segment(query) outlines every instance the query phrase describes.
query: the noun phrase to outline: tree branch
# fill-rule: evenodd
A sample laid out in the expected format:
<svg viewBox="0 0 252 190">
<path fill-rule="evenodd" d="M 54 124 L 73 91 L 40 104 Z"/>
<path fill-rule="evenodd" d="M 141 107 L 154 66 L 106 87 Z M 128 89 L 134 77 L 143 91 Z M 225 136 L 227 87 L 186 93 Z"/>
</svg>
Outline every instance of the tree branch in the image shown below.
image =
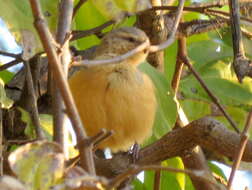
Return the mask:
<svg viewBox="0 0 252 190">
<path fill-rule="evenodd" d="M 83 31 L 74 31 L 72 32 L 73 38 L 72 36 L 71 41 L 77 40 L 84 37 L 95 34 L 102 31 L 102 30 L 111 25 L 115 23 L 116 22 L 111 20 L 109 21 L 108 21 L 101 25 L 91 29 Z"/>
<path fill-rule="evenodd" d="M 141 29 L 146 33 L 150 40 L 151 44 L 155 45 L 159 44 L 163 42 L 167 39 L 167 27 L 165 24 L 165 20 L 164 16 L 165 16 L 162 10 L 155 11 L 149 10 L 146 11 L 140 14 L 137 14 L 137 17 L 136 26 Z M 148 63 L 155 67 L 158 71 L 164 72 L 164 51 L 160 51 L 158 52 L 154 52 L 149 54 L 147 58 Z M 162 1 L 160 0 L 151 0 L 152 7 L 153 6 L 162 6 Z"/>
<path fill-rule="evenodd" d="M 247 120 L 244 129 L 241 134 L 241 140 L 240 138 L 239 148 L 237 150 L 236 155 L 236 159 L 235 157 L 234 161 L 228 182 L 227 189 L 228 190 L 230 190 L 232 185 L 233 180 L 235 175 L 235 173 L 238 168 L 240 164 L 241 159 L 245 149 L 247 143 L 249 138 L 248 139 L 248 134 L 247 134 L 252 124 L 252 110 L 248 113 Z"/>
<path fill-rule="evenodd" d="M 0 66 L 0 71 L 3 71 L 9 68 L 18 64 L 22 62 L 23 61 L 19 60 L 16 59 L 7 63 L 5 63 L 5 64 Z"/>
<path fill-rule="evenodd" d="M 236 133 L 229 130 L 222 124 L 218 121 L 212 118 L 208 117 L 203 118 L 199 119 L 192 122 L 183 128 L 179 128 L 168 133 L 161 138 L 157 141 L 143 148 L 139 152 L 139 160 L 134 164 L 142 166 L 154 164 L 161 162 L 169 158 L 186 155 L 188 151 L 192 150 L 196 146 L 198 145 L 204 148 L 211 150 L 229 158 L 234 159 L 235 157 L 235 151 L 239 146 L 240 141 L 241 137 Z M 132 157 L 126 153 L 127 154 L 120 154 L 115 156 L 111 159 L 97 159 L 96 162 L 97 173 L 100 175 L 104 175 L 110 178 L 119 174 L 127 170 L 132 163 Z M 248 141 L 243 155 L 241 160 L 248 162 L 252 162 L 252 141 Z"/>
<path fill-rule="evenodd" d="M 77 12 L 80 8 L 87 0 L 79 0 L 79 1 L 75 7 L 74 8 L 72 16 L 74 19 L 74 15 L 75 16 Z"/>
<path fill-rule="evenodd" d="M 16 54 L 3 51 L 0 51 L 0 55 L 11 57 L 18 60 L 23 61 L 24 61 L 22 58 L 22 54 Z"/>
<path fill-rule="evenodd" d="M 232 34 L 233 48 L 234 57 L 233 60 L 233 64 L 235 72 L 240 83 L 246 75 L 252 78 L 252 62 L 245 55 L 242 39 L 242 35 L 240 27 L 240 20 L 242 17 L 240 18 L 239 4 L 239 0 L 229 0 L 230 15 L 230 21 Z"/>
<path fill-rule="evenodd" d="M 34 124 L 36 133 L 37 139 L 41 140 L 45 139 L 45 136 L 42 130 L 39 118 L 39 116 L 37 104 L 37 99 L 34 87 L 34 83 L 33 80 L 29 63 L 26 60 L 24 63 L 26 71 L 26 86 L 28 95 L 29 105 L 28 104 L 29 110 L 27 111 L 29 111 L 33 124 Z"/>
<path fill-rule="evenodd" d="M 150 52 L 154 52 L 162 50 L 166 48 L 172 44 L 174 42 L 176 33 L 183 13 L 184 5 L 185 0 L 180 0 L 179 3 L 179 4 L 176 10 L 175 20 L 173 25 L 172 30 L 167 40 L 164 42 L 160 44 L 155 46 L 155 45 L 150 47 L 149 50 Z"/>
<path fill-rule="evenodd" d="M 145 171 L 148 170 L 160 172 L 161 171 L 165 171 L 175 173 L 184 173 L 195 177 L 202 181 L 206 182 L 213 185 L 219 189 L 222 189 L 222 187 L 214 181 L 207 179 L 209 178 L 204 177 L 200 171 L 187 170 L 183 170 L 175 168 L 166 167 L 153 165 L 148 165 L 150 166 L 139 166 L 141 167 L 134 166 L 130 168 L 125 172 L 123 174 L 119 175 L 111 181 L 108 185 L 108 189 L 110 189 L 118 187 L 122 181 L 126 180 L 128 177 L 133 176 L 141 172 L 141 171 Z"/>
<path fill-rule="evenodd" d="M 62 96 L 66 106 L 67 112 L 68 113 L 76 133 L 78 142 L 80 142 L 87 138 L 86 132 L 83 127 L 76 107 L 68 85 L 66 77 L 60 65 L 60 62 L 56 52 L 55 48 L 52 43 L 54 40 L 44 20 L 39 1 L 37 0 L 30 0 L 30 4 L 32 9 L 33 16 L 36 22 L 34 23 L 39 35 L 43 46 L 48 57 L 49 63 L 55 76 L 54 80 L 56 80 L 60 90 Z M 92 153 L 92 148 L 83 146 L 85 147 L 77 147 L 80 151 L 80 155 L 81 163 L 82 167 L 88 171 L 88 172 L 93 173 L 94 169 L 92 168 L 94 167 Z"/>
<path fill-rule="evenodd" d="M 0 176 L 3 176 L 3 166 L 4 162 L 3 153 L 4 148 L 3 143 L 4 143 L 3 128 L 3 115 L 2 110 L 2 106 L 0 103 Z"/>
<path fill-rule="evenodd" d="M 69 64 L 71 60 L 71 57 L 69 49 L 69 39 L 70 38 L 66 39 L 68 33 L 69 35 L 71 28 L 72 17 L 73 11 L 73 0 L 61 0 L 60 4 L 59 5 L 59 17 L 56 38 L 57 43 L 61 46 L 60 53 L 59 58 L 60 56 L 60 62 L 65 74 L 65 76 L 67 76 Z M 54 80 L 55 76 L 52 75 L 51 78 L 54 79 L 49 82 L 51 82 L 51 86 L 53 110 L 53 116 L 54 136 L 54 140 L 60 144 L 64 152 L 64 154 L 66 158 L 68 157 L 67 142 L 67 129 L 65 125 L 66 120 L 66 116 L 64 112 L 65 108 L 65 106 L 62 97 L 58 88 L 57 85 Z"/>
</svg>

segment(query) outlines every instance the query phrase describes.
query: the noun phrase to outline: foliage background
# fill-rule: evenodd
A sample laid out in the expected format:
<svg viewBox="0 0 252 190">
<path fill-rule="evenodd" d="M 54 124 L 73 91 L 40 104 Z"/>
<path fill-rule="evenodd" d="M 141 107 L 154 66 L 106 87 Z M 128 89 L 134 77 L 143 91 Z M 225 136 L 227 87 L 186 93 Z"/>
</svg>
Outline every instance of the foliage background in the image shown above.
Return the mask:
<svg viewBox="0 0 252 190">
<path fill-rule="evenodd" d="M 189 37 L 187 43 L 189 56 L 194 66 L 208 86 L 220 100 L 240 128 L 244 126 L 245 119 L 248 112 L 248 108 L 252 106 L 252 79 L 246 78 L 242 84 L 239 84 L 234 73 L 231 65 L 232 57 L 232 46 L 230 33 L 229 29 L 226 28 L 214 31 Z M 162 75 L 146 64 L 141 65 L 141 69 L 151 77 L 155 84 L 160 105 L 158 111 L 152 138 L 147 143 L 155 141 L 172 128 L 176 119 L 176 105 L 173 100 L 173 93 L 170 86 L 170 82 L 173 74 L 176 61 L 177 44 L 175 43 L 165 50 L 165 73 Z M 212 102 L 208 96 L 190 72 L 182 78 L 180 89 L 181 98 L 179 102 L 190 122 L 191 121 L 207 115 L 213 116 L 230 128 L 229 124 L 223 116 L 219 113 L 214 111 Z M 22 35 L 29 30 L 34 36 L 34 43 L 33 51 L 37 52 L 41 50 L 39 39 L 33 27 L 33 19 L 29 5 L 29 1 L 11 0 L 8 1 L 0 0 L 0 16 L 4 21 L 14 37 L 22 45 Z M 93 28 L 102 24 L 112 18 L 117 18 L 121 13 L 125 9 L 131 12 L 135 11 L 130 3 L 128 5 L 120 4 L 120 1 L 112 1 L 115 6 L 111 12 L 103 3 L 107 1 L 97 0 L 89 0 L 81 8 L 75 18 L 72 26 L 74 30 L 85 30 Z M 193 189 L 189 178 L 182 174 L 171 174 L 166 172 L 162 172 L 162 189 L 166 189 L 167 185 L 175 189 L 184 189 L 188 190 Z M 47 19 L 50 29 L 54 33 L 56 28 L 57 14 L 57 0 L 41 0 L 43 7 L 43 12 Z M 73 45 L 79 49 L 85 49 L 98 44 L 100 40 L 94 35 L 73 42 Z M 134 181 L 135 189 L 152 189 L 153 177 L 153 172 L 144 172 L 144 178 L 143 182 L 137 179 Z M 132 26 L 136 20 L 135 16 L 131 16 L 104 30 L 105 32 L 117 27 L 126 26 Z M 175 167 L 184 169 L 180 158 L 174 158 L 163 162 L 162 165 Z M 8 71 L 0 72 L 0 77 L 3 82 L 9 81 L 14 74 Z M 200 19 L 203 18 L 200 14 L 192 13 L 185 13 L 184 20 Z M 248 39 L 244 39 L 246 53 L 251 59 L 252 53 L 252 45 Z M 9 47 L 4 43 L 0 43 L 1 50 L 9 51 Z M 216 172 L 223 176 L 222 171 L 217 169 Z M 15 51 L 19 48 L 14 47 Z M 128 2 L 134 3 L 133 0 Z"/>
</svg>

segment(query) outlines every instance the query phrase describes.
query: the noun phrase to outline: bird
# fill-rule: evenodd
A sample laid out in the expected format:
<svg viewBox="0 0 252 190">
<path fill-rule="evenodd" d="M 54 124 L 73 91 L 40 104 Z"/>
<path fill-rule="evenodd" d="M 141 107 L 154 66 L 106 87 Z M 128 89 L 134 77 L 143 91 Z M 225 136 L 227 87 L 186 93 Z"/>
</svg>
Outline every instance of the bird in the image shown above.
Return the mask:
<svg viewBox="0 0 252 190">
<path fill-rule="evenodd" d="M 114 153 L 121 151 L 127 151 L 134 143 L 141 144 L 152 134 L 152 130 L 155 118 L 157 103 L 155 93 L 155 88 L 149 76 L 139 70 L 138 66 L 144 61 L 148 54 L 148 50 L 145 49 L 129 57 L 124 60 L 106 65 L 95 66 L 81 69 L 72 75 L 69 80 L 69 85 L 81 119 L 88 136 L 93 136 L 99 133 L 103 129 L 114 132 L 112 136 L 106 139 L 98 145 L 99 149 L 109 148 Z M 122 55 L 135 48 L 144 42 L 149 40 L 146 34 L 141 30 L 135 27 L 123 27 L 115 29 L 108 33 L 102 38 L 101 42 L 97 47 L 94 53 L 93 60 L 99 60 L 110 59 Z"/>
</svg>

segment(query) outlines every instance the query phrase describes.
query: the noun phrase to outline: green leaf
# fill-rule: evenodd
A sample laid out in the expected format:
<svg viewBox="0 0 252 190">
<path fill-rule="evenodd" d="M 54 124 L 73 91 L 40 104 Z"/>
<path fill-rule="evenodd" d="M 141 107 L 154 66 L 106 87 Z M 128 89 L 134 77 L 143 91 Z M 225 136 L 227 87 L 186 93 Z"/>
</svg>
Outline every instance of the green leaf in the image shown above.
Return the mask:
<svg viewBox="0 0 252 190">
<path fill-rule="evenodd" d="M 51 115 L 45 114 L 40 114 L 39 117 L 41 126 L 44 133 L 48 141 L 52 141 L 53 139 L 53 119 Z M 20 110 L 21 114 L 21 120 L 25 122 L 26 123 L 25 134 L 26 135 L 32 139 L 37 137 L 35 131 L 34 126 L 30 117 L 30 114 L 25 110 L 19 107 L 18 109 Z M 78 155 L 78 150 L 75 149 L 75 145 L 71 142 L 73 141 L 68 132 L 67 135 L 69 135 L 68 142 L 68 149 L 70 158 L 72 158 Z"/>
<path fill-rule="evenodd" d="M 185 174 L 181 173 L 174 173 L 166 171 L 162 171 L 161 174 L 161 190 L 166 190 L 168 186 L 169 187 L 170 187 L 174 190 L 184 190 L 186 181 L 185 180 Z M 152 190 L 154 185 L 154 177 L 155 173 L 152 171 L 145 171 L 144 174 L 144 183 L 143 183 L 145 188 L 143 188 L 142 185 L 140 189 L 142 188 L 148 190 Z M 162 161 L 162 166 L 166 166 L 176 168 L 184 169 L 183 163 L 182 162 L 180 158 L 176 157 L 163 162 Z"/>
<path fill-rule="evenodd" d="M 127 11 L 127 10 L 130 11 L 134 11 L 136 4 L 136 0 L 129 0 L 125 1 L 119 0 L 114 0 L 115 4 L 120 8 Z"/>
<path fill-rule="evenodd" d="M 123 17 L 124 13 L 123 9 L 122 9 L 119 7 L 118 6 L 114 0 L 90 0 L 90 1 L 105 18 L 111 20 L 111 19 L 115 20 L 119 20 Z"/>
<path fill-rule="evenodd" d="M 52 140 L 53 130 L 52 116 L 47 114 L 40 114 L 39 116 L 40 122 L 42 129 L 45 134 L 47 138 L 47 140 Z M 29 113 L 25 110 L 20 107 L 18 108 L 21 112 L 21 119 L 26 123 L 25 134 L 31 138 L 36 138 L 36 134 L 34 129 L 34 125 L 33 124 Z"/>
<path fill-rule="evenodd" d="M 239 108 L 240 107 L 236 106 L 238 107 L 228 106 L 227 105 L 226 110 L 237 125 L 237 126 L 241 131 L 244 128 L 246 120 L 248 113 L 244 108 L 243 106 Z M 227 120 L 223 115 L 219 115 L 221 116 L 217 116 L 216 119 L 223 123 L 224 125 L 228 127 L 232 130 L 234 129 L 230 126 L 230 124 Z M 249 130 L 249 134 L 251 135 L 252 134 L 252 130 Z"/>
<path fill-rule="evenodd" d="M 89 1 L 87 1 L 78 11 L 74 19 L 74 29 L 79 30 L 86 30 L 99 26 L 109 20 L 107 19 L 102 15 L 100 13 L 93 4 Z M 78 48 L 83 49 L 85 49 L 93 46 L 98 44 L 100 40 L 94 35 L 93 35 L 77 40 L 77 42 Z"/>
<path fill-rule="evenodd" d="M 94 4 L 90 1 L 87 1 L 78 11 L 74 19 L 74 29 L 77 30 L 87 30 L 101 25 L 110 20 L 110 19 L 105 16 L 97 9 L 96 4 Z M 79 49 L 86 49 L 98 44 L 99 44 L 100 40 L 96 35 L 90 35 L 90 36 L 77 40 L 77 45 Z M 111 27 L 115 28 L 123 26 L 132 26 L 135 22 L 136 19 L 135 16 L 131 16 L 126 18 L 113 26 L 108 27 L 101 32 L 107 32 L 109 31 L 113 28 Z"/>
<path fill-rule="evenodd" d="M 36 136 L 33 124 L 32 125 L 32 121 L 30 115 L 27 111 L 20 107 L 18 107 L 18 109 L 21 113 L 21 120 L 26 123 L 25 134 L 26 135 L 32 139 L 32 138 L 36 138 Z"/>
<path fill-rule="evenodd" d="M 55 143 L 43 141 L 39 141 L 41 142 L 30 143 L 20 147 L 10 154 L 9 158 L 8 158 L 10 166 L 12 170 L 21 181 L 27 185 L 29 190 L 38 190 L 42 189 L 45 190 L 49 190 L 51 186 L 57 184 L 63 175 L 64 167 L 64 156 L 60 147 Z"/>
<path fill-rule="evenodd" d="M 15 74 L 7 70 L 2 71 L 0 73 L 0 77 L 6 85 L 7 82 L 8 83 L 13 77 L 14 75 Z"/>
<path fill-rule="evenodd" d="M 124 1 L 120 0 L 114 0 L 118 7 L 125 11 L 126 11 L 130 13 L 134 13 L 140 11 L 142 11 L 146 9 L 151 7 L 151 5 L 149 1 L 143 0 L 129 0 L 125 1 L 125 0 Z"/>
<path fill-rule="evenodd" d="M 155 175 L 153 171 L 144 171 L 144 184 L 146 188 L 146 190 L 152 190 L 154 185 L 154 175 Z"/>
<path fill-rule="evenodd" d="M 165 63 L 164 67 L 165 77 L 169 80 L 167 81 L 171 81 L 175 70 L 176 61 L 177 51 L 177 41 L 174 42 L 176 43 L 174 43 L 170 46 L 164 50 L 164 65 Z"/>
<path fill-rule="evenodd" d="M 94 7 L 99 11 L 101 15 L 103 15 L 106 19 L 111 20 L 120 21 L 126 14 L 127 13 L 135 13 L 135 12 L 144 10 L 151 7 L 150 3 L 148 1 L 144 0 L 129 0 L 125 1 L 119 0 L 91 0 L 88 2 L 91 2 Z"/>
<path fill-rule="evenodd" d="M 162 174 L 161 183 L 161 189 L 166 190 L 168 186 L 173 187 L 172 189 L 176 190 L 176 189 L 180 190 L 184 190 L 185 188 L 185 174 L 183 173 L 174 173 L 166 171 L 162 171 L 161 174 Z M 181 169 L 184 169 L 184 166 L 182 161 L 181 158 L 177 157 L 174 158 L 170 159 L 169 159 L 163 162 L 162 165 L 164 166 Z"/>
<path fill-rule="evenodd" d="M 39 39 L 36 31 L 33 24 L 34 22 L 34 18 L 33 18 L 31 10 L 29 1 L 25 0 L 10 0 L 6 1 L 4 0 L 0 0 L 0 4 L 1 4 L 0 8 L 1 16 L 6 24 L 7 24 L 8 28 L 12 33 L 15 37 L 18 42 L 21 42 L 21 38 L 25 33 L 29 32 L 30 38 L 31 40 L 34 36 L 34 44 L 38 45 L 36 50 L 39 51 L 41 48 L 40 40 Z M 43 12 L 44 15 L 51 31 L 55 33 L 56 27 L 57 26 L 56 21 L 57 20 L 58 0 L 40 0 L 39 2 L 41 3 Z"/>
<path fill-rule="evenodd" d="M 193 43 L 188 47 L 188 52 L 189 56 L 194 63 L 194 67 L 197 69 L 207 64 L 212 62 L 222 60 L 231 57 L 233 52 L 231 47 L 226 45 L 220 41 L 206 40 L 202 41 L 201 41 Z M 199 53 L 199 49 L 203 52 L 204 53 Z"/>
<path fill-rule="evenodd" d="M 227 179 L 224 173 L 220 167 L 212 162 L 208 162 L 208 165 L 212 172 L 213 172 L 219 176 L 220 176 L 224 179 L 227 180 Z"/>
<path fill-rule="evenodd" d="M 230 28 L 225 28 L 220 30 L 218 35 L 215 34 L 214 38 L 219 41 L 223 41 L 223 43 L 224 43 L 228 46 L 232 48 L 232 34 Z M 244 49 L 245 53 L 251 57 L 252 55 L 252 50 L 251 39 L 245 38 L 245 37 L 241 40 L 243 41 Z M 221 39 L 220 37 L 221 35 Z"/>
<path fill-rule="evenodd" d="M 223 104 L 230 106 L 238 106 L 242 104 L 245 105 L 252 105 L 252 87 L 251 85 L 252 79 L 246 78 L 242 84 L 239 83 L 230 68 L 230 65 L 222 62 L 218 62 L 216 63 L 206 64 L 197 71 L 206 84 L 215 95 L 220 99 Z M 210 102 L 210 99 L 199 83 L 194 77 L 190 75 L 182 80 L 181 85 L 181 90 L 186 98 L 191 98 L 198 99 Z"/>
<path fill-rule="evenodd" d="M 53 119 L 51 115 L 45 114 L 40 114 L 39 116 L 41 125 L 44 132 L 47 138 L 47 140 L 48 140 L 52 141 L 53 133 Z"/>
<path fill-rule="evenodd" d="M 156 139 L 160 138 L 162 136 L 169 131 L 173 127 L 176 120 L 176 118 L 177 110 L 176 105 L 173 99 L 173 94 L 171 90 L 170 85 L 164 75 L 159 72 L 151 66 L 148 64 L 141 64 L 140 69 L 148 75 L 149 75 L 153 82 L 156 88 L 156 95 L 158 103 L 158 105 L 155 122 L 154 125 L 154 130 L 153 134 Z"/>
<path fill-rule="evenodd" d="M 13 105 L 13 101 L 7 97 L 4 87 L 4 83 L 2 79 L 0 77 L 0 98 L 1 108 L 5 108 L 8 109 Z"/>
<path fill-rule="evenodd" d="M 186 176 L 186 182 L 185 189 L 188 190 L 195 190 L 195 189 L 189 176 L 187 174 Z"/>
<path fill-rule="evenodd" d="M 180 104 L 184 111 L 189 121 L 192 121 L 200 118 L 210 114 L 211 112 L 210 108 L 210 104 L 203 101 L 187 99 L 180 101 Z"/>
<path fill-rule="evenodd" d="M 140 180 L 136 178 L 135 180 L 134 178 L 132 185 L 134 186 L 134 190 L 145 190 L 146 189 L 144 185 Z"/>
</svg>

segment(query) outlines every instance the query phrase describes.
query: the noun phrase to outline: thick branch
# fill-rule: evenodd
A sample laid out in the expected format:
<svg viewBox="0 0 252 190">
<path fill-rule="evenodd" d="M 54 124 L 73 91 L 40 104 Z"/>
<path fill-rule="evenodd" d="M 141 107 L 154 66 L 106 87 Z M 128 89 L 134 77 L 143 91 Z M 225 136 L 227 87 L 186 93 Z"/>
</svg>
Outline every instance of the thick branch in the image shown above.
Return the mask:
<svg viewBox="0 0 252 190">
<path fill-rule="evenodd" d="M 199 119 L 192 122 L 184 128 L 179 128 L 170 132 L 165 135 L 159 140 L 148 146 L 140 150 L 139 155 L 139 160 L 135 163 L 138 165 L 148 165 L 158 163 L 169 158 L 186 155 L 184 154 L 191 150 L 197 145 L 216 152 L 227 157 L 231 158 L 235 158 L 235 150 L 238 148 L 240 140 L 240 136 L 236 133 L 229 130 L 222 124 L 218 121 L 212 118 L 208 117 L 203 118 Z M 132 162 L 131 157 L 127 154 L 120 154 L 108 160 L 96 160 L 97 172 L 101 175 L 108 175 L 108 177 L 111 177 L 126 170 Z M 242 159 L 243 161 L 252 162 L 252 141 L 248 141 Z"/>
<path fill-rule="evenodd" d="M 167 30 L 164 21 L 164 15 L 161 9 L 158 11 L 148 11 L 144 12 L 141 14 L 137 15 L 137 21 L 136 25 L 145 32 L 148 36 L 150 40 L 151 44 L 156 45 L 161 43 L 165 41 L 166 39 L 167 34 Z M 148 63 L 149 63 L 160 71 L 164 72 L 164 54 L 163 50 L 158 52 L 150 53 L 147 58 Z M 162 4 L 161 0 L 151 0 L 152 6 L 161 6 Z"/>
<path fill-rule="evenodd" d="M 164 160 L 168 158 L 176 156 L 180 156 L 184 154 L 186 150 L 192 149 L 195 145 L 199 145 L 206 148 L 228 157 L 233 158 L 235 154 L 234 150 L 238 148 L 240 140 L 240 136 L 237 134 L 227 129 L 224 125 L 217 121 L 208 117 L 206 117 L 201 119 L 193 121 L 187 126 L 181 129 L 178 129 L 170 132 L 158 141 L 140 151 L 140 158 L 139 163 L 143 164 L 147 164 L 151 162 L 156 162 Z M 246 147 L 242 160 L 250 162 L 252 161 L 252 143 L 250 140 Z M 151 155 L 153 156 L 146 156 Z"/>
</svg>

